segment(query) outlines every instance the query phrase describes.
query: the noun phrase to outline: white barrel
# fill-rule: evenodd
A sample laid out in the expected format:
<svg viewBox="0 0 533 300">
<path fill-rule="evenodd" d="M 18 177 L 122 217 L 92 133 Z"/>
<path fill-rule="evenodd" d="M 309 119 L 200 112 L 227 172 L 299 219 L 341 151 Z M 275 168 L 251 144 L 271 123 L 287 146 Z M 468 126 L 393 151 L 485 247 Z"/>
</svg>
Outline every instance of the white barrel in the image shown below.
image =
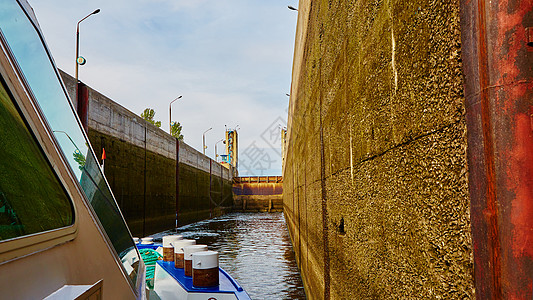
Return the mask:
<svg viewBox="0 0 533 300">
<path fill-rule="evenodd" d="M 145 237 L 141 239 L 141 244 L 153 244 L 153 237 Z"/>
<path fill-rule="evenodd" d="M 207 269 L 218 268 L 219 264 L 218 263 L 218 252 L 214 251 L 200 251 L 202 252 L 198 252 L 192 253 L 192 263 L 193 269 Z"/>
<path fill-rule="evenodd" d="M 183 247 L 192 245 L 196 244 L 196 240 L 191 240 L 186 239 L 182 240 L 175 241 L 171 244 L 174 246 L 174 258 L 175 268 L 179 268 L 183 269 L 184 267 L 184 256 Z"/>
<path fill-rule="evenodd" d="M 176 241 L 181 240 L 183 237 L 180 235 L 169 235 L 163 237 L 163 260 L 169 262 L 173 262 L 174 260 L 174 250 L 172 244 Z"/>
<path fill-rule="evenodd" d="M 220 285 L 219 284 L 218 252 L 214 251 L 202 251 L 193 253 L 192 254 L 192 276 L 193 286 L 200 287 L 212 287 Z"/>
<path fill-rule="evenodd" d="M 192 260 L 192 253 L 203 251 L 207 251 L 208 249 L 207 245 L 203 245 L 199 244 L 200 245 L 191 245 L 183 247 L 184 255 L 184 260 Z"/>
<path fill-rule="evenodd" d="M 184 238 L 180 235 L 167 235 L 169 236 L 165 236 L 162 238 L 163 242 L 163 247 L 172 247 L 171 243 L 175 241 L 181 240 Z"/>
<path fill-rule="evenodd" d="M 207 245 L 189 245 L 191 246 L 187 246 L 183 247 L 184 255 L 184 275 L 187 276 L 191 277 L 192 275 L 192 253 L 204 251 L 207 251 Z"/>
<path fill-rule="evenodd" d="M 172 244 L 174 248 L 174 253 L 183 253 L 183 247 L 184 247 L 197 244 L 196 243 L 196 240 L 184 239 L 182 240 L 174 241 Z"/>
</svg>

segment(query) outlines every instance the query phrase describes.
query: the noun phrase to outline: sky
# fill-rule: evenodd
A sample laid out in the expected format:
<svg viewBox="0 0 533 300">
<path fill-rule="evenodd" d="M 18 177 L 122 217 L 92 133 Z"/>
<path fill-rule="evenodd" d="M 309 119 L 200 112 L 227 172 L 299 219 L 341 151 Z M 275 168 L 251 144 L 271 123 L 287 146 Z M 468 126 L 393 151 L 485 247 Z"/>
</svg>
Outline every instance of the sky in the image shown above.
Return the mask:
<svg viewBox="0 0 533 300">
<path fill-rule="evenodd" d="M 91 0 L 28 0 L 34 10 L 57 67 L 74 76 L 75 60 L 76 23 L 97 8 L 101 9 L 100 13 L 91 16 L 80 24 L 80 53 L 88 62 L 79 68 L 79 80 L 139 115 L 148 107 L 156 110 L 155 119 L 162 122 L 161 128 L 168 132 L 169 124 L 169 103 L 179 96 L 184 96 L 172 104 L 172 119 L 181 123 L 185 142 L 198 150 L 202 151 L 202 133 L 211 128 L 206 134 L 206 154 L 214 159 L 214 144 L 224 138 L 225 128 L 237 128 L 239 148 L 239 175 L 281 175 L 280 128 L 286 126 L 290 87 L 297 12 L 287 9 L 288 4 L 297 8 L 297 0 Z M 223 143 L 218 143 L 218 153 L 222 155 Z"/>
</svg>

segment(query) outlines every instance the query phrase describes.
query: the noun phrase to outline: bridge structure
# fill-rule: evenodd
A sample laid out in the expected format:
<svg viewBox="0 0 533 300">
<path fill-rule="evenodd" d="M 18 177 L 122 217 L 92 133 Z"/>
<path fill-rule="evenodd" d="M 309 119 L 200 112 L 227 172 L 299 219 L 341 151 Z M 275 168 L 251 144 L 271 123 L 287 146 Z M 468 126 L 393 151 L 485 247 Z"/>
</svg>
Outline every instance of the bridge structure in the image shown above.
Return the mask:
<svg viewBox="0 0 533 300">
<path fill-rule="evenodd" d="M 278 212 L 283 211 L 283 180 L 282 176 L 247 176 L 243 177 L 233 177 L 233 188 L 234 210 L 245 212 Z"/>
</svg>

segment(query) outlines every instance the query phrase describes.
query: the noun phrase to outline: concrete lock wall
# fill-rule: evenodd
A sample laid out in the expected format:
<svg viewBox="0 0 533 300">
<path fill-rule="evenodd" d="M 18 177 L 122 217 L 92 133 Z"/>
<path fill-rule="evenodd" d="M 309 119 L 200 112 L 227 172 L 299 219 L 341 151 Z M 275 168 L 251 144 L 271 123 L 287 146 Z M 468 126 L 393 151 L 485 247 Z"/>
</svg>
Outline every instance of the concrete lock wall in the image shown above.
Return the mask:
<svg viewBox="0 0 533 300">
<path fill-rule="evenodd" d="M 103 95 L 88 87 L 84 87 L 88 100 L 88 135 L 97 157 L 101 158 L 103 148 L 106 152 L 105 173 L 112 190 L 133 235 L 144 236 L 173 228 L 176 224 L 176 208 L 178 208 L 178 226 L 220 215 L 230 210 L 233 204 L 232 191 L 232 171 L 222 166 L 183 142 L 178 143 L 175 138 Z M 62 78 L 72 99 L 75 93 L 74 78 L 61 71 Z"/>
<path fill-rule="evenodd" d="M 288 141 L 283 176 L 283 195 L 285 216 L 308 299 L 450 299 L 474 297 L 473 256 L 470 225 L 465 110 L 461 53 L 461 38 L 458 1 L 322 1 L 300 0 L 299 8 L 288 124 Z"/>
</svg>

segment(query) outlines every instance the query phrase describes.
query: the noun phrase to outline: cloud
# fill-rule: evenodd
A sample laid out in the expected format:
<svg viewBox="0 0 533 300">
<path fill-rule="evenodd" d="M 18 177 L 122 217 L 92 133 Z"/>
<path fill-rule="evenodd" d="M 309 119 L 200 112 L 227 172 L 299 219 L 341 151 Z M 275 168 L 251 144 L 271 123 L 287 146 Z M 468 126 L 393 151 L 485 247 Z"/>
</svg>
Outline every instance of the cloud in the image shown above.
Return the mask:
<svg viewBox="0 0 533 300">
<path fill-rule="evenodd" d="M 101 12 L 84 21 L 80 29 L 80 52 L 87 60 L 87 65 L 80 67 L 80 80 L 139 115 L 147 107 L 155 108 L 157 120 L 162 120 L 162 126 L 166 131 L 168 127 L 168 103 L 179 95 L 184 95 L 182 99 L 172 105 L 173 117 L 182 123 L 186 142 L 201 151 L 202 134 L 209 126 L 214 128 L 206 136 L 209 155 L 213 157 L 213 144 L 224 136 L 224 124 L 232 128 L 240 124 L 239 143 L 241 150 L 255 141 L 262 143 L 260 136 L 279 116 L 286 120 L 288 99 L 284 94 L 289 92 L 295 30 L 296 14 L 286 8 L 286 4 L 275 1 L 241 0 L 194 0 L 140 0 L 88 1 L 30 0 L 58 66 L 72 75 L 74 69 L 75 37 L 75 26 L 77 21 L 96 8 L 101 8 Z"/>
</svg>

